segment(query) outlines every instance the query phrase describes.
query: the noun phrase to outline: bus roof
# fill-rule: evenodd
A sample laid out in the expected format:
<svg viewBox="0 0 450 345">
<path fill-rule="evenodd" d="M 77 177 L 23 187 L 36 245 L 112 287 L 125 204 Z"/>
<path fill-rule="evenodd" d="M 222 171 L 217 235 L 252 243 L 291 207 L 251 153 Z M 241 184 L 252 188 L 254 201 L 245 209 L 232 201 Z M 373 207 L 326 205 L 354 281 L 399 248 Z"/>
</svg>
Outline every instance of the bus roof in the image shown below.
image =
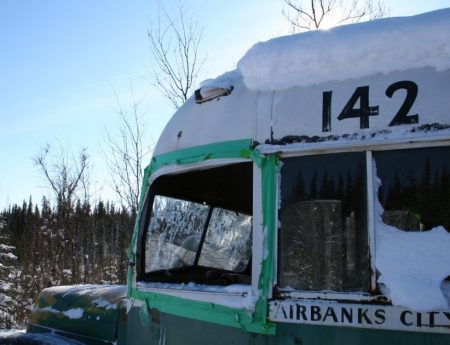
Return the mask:
<svg viewBox="0 0 450 345">
<path fill-rule="evenodd" d="M 329 30 L 309 32 L 276 38 L 253 46 L 239 62 L 236 69 L 217 78 L 203 82 L 195 97 L 191 97 L 174 115 L 164 130 L 153 154 L 158 155 L 180 149 L 213 143 L 244 139 L 250 139 L 261 144 L 290 144 L 298 142 L 321 142 L 353 140 L 385 140 L 389 138 L 406 138 L 415 137 L 431 130 L 439 134 L 447 135 L 450 122 L 450 105 L 448 100 L 450 92 L 450 8 L 411 17 L 389 18 L 368 22 L 342 26 Z"/>
</svg>

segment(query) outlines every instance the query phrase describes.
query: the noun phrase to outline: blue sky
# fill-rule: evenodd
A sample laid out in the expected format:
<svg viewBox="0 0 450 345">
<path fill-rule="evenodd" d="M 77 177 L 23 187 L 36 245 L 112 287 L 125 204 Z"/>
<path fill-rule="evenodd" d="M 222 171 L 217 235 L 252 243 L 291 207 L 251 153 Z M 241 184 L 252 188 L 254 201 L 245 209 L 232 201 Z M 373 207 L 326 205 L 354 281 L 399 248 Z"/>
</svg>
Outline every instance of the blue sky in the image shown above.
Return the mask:
<svg viewBox="0 0 450 345">
<path fill-rule="evenodd" d="M 47 142 L 56 148 L 61 146 L 74 152 L 86 147 L 93 165 L 93 184 L 98 197 L 108 198 L 107 173 L 100 150 L 104 143 L 106 126 L 113 129 L 117 122 L 114 91 L 124 105 L 130 102 L 129 90 L 132 83 L 137 98 L 142 98 L 149 143 L 154 143 L 174 110 L 152 85 L 148 75 L 151 70 L 150 50 L 147 35 L 150 22 L 156 15 L 156 1 L 133 0 L 128 2 L 112 0 L 80 1 L 67 0 L 49 1 L 3 0 L 0 4 L 0 211 L 10 203 L 20 203 L 31 195 L 38 203 L 42 195 L 51 193 L 42 187 L 38 171 L 31 160 Z M 227 70 L 233 69 L 237 61 L 253 43 L 286 33 L 287 25 L 281 14 L 282 0 L 209 1 L 185 0 L 186 6 L 204 28 L 201 50 L 207 59 L 200 80 L 216 76 Z M 389 8 L 391 16 L 409 15 L 450 6 L 450 0 L 411 1 L 401 0 L 384 1 Z"/>
</svg>

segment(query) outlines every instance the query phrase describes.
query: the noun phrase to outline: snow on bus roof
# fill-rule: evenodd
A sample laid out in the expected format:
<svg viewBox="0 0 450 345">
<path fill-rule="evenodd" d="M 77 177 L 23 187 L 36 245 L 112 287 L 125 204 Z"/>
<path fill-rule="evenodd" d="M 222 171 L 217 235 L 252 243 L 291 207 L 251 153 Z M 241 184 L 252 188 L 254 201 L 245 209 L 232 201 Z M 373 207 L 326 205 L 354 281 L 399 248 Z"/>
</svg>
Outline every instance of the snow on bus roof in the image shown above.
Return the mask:
<svg viewBox="0 0 450 345">
<path fill-rule="evenodd" d="M 202 86 L 213 84 L 223 84 L 230 79 L 242 75 L 245 84 L 249 89 L 270 90 L 285 89 L 296 86 L 307 86 L 332 81 L 340 81 L 364 77 L 380 73 L 383 74 L 417 68 L 431 67 L 439 71 L 450 69 L 450 8 L 410 17 L 402 17 L 388 18 L 361 23 L 339 26 L 329 30 L 318 30 L 276 38 L 255 44 L 242 58 L 237 65 L 237 71 L 231 74 L 227 73 L 217 79 L 205 81 Z"/>
<path fill-rule="evenodd" d="M 341 137 L 358 133 L 368 134 L 386 130 L 392 120 L 388 114 L 396 114 L 399 108 L 400 92 L 393 97 L 385 95 L 386 87 L 391 84 L 395 91 L 406 87 L 391 83 L 409 79 L 420 88 L 420 93 L 411 110 L 411 114 L 421 114 L 418 126 L 434 124 L 449 125 L 446 105 L 442 97 L 447 92 L 450 67 L 450 8 L 411 17 L 391 18 L 337 27 L 330 30 L 309 32 L 277 38 L 253 46 L 239 62 L 236 69 L 213 79 L 203 81 L 197 94 L 209 101 L 197 102 L 193 96 L 176 112 L 165 128 L 154 150 L 154 156 L 177 150 L 214 143 L 248 139 L 261 143 L 296 136 L 326 136 Z M 378 117 L 371 116 L 369 128 L 360 129 L 358 119 L 341 121 L 334 116 L 330 132 L 323 134 L 322 126 L 331 124 L 320 123 L 324 91 L 333 91 L 332 114 L 338 114 L 356 88 L 363 85 L 370 85 L 371 104 L 380 108 Z M 394 130 L 390 139 L 397 138 Z M 441 92 L 434 92 L 437 86 Z"/>
</svg>

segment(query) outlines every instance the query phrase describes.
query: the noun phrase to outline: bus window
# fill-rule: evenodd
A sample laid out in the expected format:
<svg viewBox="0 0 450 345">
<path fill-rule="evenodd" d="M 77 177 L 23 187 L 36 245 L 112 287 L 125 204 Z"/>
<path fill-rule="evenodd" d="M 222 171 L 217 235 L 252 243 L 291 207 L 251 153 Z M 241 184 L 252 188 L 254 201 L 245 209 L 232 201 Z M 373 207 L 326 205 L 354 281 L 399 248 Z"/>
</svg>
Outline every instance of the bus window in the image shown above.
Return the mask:
<svg viewBox="0 0 450 345">
<path fill-rule="evenodd" d="M 278 279 L 279 287 L 313 291 L 323 290 L 344 291 L 369 291 L 369 271 L 368 237 L 366 215 L 366 166 L 364 153 L 342 153 L 336 154 L 297 157 L 284 159 L 281 171 L 281 199 L 279 241 L 279 262 Z"/>
<path fill-rule="evenodd" d="M 382 217 L 384 223 L 406 231 L 425 231 L 441 225 L 450 232 L 450 147 L 437 147 L 433 148 L 424 148 L 375 152 L 373 154 L 376 164 L 377 174 L 381 181 L 381 186 L 378 192 L 378 198 L 384 210 Z"/>
<path fill-rule="evenodd" d="M 149 204 L 141 244 L 142 251 L 140 267 L 140 280 L 152 282 L 177 283 L 193 283 L 218 285 L 241 284 L 250 284 L 251 272 L 252 208 L 252 163 L 241 163 L 221 167 L 161 176 L 153 183 L 149 197 Z"/>
</svg>

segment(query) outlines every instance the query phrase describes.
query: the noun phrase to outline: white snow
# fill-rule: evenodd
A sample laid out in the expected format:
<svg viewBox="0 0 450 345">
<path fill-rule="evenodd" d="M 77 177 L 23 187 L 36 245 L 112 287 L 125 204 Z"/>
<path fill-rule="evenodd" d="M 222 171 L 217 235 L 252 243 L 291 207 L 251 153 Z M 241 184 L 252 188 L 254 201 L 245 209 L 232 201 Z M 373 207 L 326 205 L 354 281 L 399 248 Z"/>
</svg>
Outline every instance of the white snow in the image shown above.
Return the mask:
<svg viewBox="0 0 450 345">
<path fill-rule="evenodd" d="M 47 307 L 43 308 L 39 308 L 40 311 L 42 311 L 54 313 L 61 313 L 60 311 L 51 307 Z"/>
<path fill-rule="evenodd" d="M 258 152 L 262 154 L 270 154 L 280 152 L 286 153 L 304 151 L 308 151 L 319 148 L 324 149 L 331 148 L 329 149 L 343 148 L 346 146 L 355 146 L 355 142 L 358 142 L 357 145 L 364 146 L 364 145 L 371 146 L 378 144 L 394 144 L 403 142 L 407 139 L 413 139 L 418 142 L 422 139 L 427 140 L 431 137 L 436 138 L 448 138 L 450 135 L 450 128 L 420 130 L 420 125 L 407 127 L 405 126 L 391 127 L 381 131 L 369 131 L 365 133 L 356 133 L 349 135 L 335 136 L 325 137 L 321 140 L 316 142 L 303 142 L 288 144 L 273 145 L 271 144 L 261 144 L 257 146 Z"/>
<path fill-rule="evenodd" d="M 12 260 L 16 260 L 17 258 L 18 257 L 11 253 L 0 253 L 0 257 L 3 258 L 11 259 Z"/>
<path fill-rule="evenodd" d="M 239 294 L 244 296 L 251 293 L 251 289 L 250 285 L 234 284 L 226 286 L 222 286 L 208 285 L 198 284 L 191 282 L 187 284 L 157 283 L 158 282 L 152 283 L 138 282 L 138 287 L 151 288 L 166 289 L 181 290 L 201 292 L 227 293 Z"/>
<path fill-rule="evenodd" d="M 0 329 L 0 335 L 3 336 L 17 334 L 22 334 L 26 332 L 26 330 L 24 329 Z"/>
<path fill-rule="evenodd" d="M 237 65 L 237 70 L 226 73 L 213 80 L 205 80 L 200 87 L 225 87 L 233 84 L 232 80 L 242 77 L 246 86 L 251 89 L 264 90 L 277 90 L 290 88 L 296 86 L 307 86 L 332 81 L 340 81 L 364 77 L 380 73 L 385 74 L 396 71 L 429 67 L 442 71 L 450 69 L 450 8 L 410 17 L 395 17 L 354 24 L 339 26 L 329 30 L 320 30 L 279 37 L 255 44 L 241 59 Z"/>
<path fill-rule="evenodd" d="M 225 73 L 218 78 L 214 79 L 209 79 L 205 80 L 200 83 L 200 88 L 216 87 L 217 88 L 228 88 L 234 84 L 235 80 L 241 78 L 241 74 L 239 70 L 234 70 Z"/>
<path fill-rule="evenodd" d="M 65 316 L 71 319 L 79 319 L 83 316 L 84 312 L 85 311 L 81 308 L 73 308 L 75 309 L 71 309 L 62 312 Z"/>
<path fill-rule="evenodd" d="M 110 302 L 102 298 L 99 298 L 94 300 L 91 302 L 97 306 L 97 307 L 104 308 L 107 310 L 112 309 L 117 309 L 117 305 Z"/>
<path fill-rule="evenodd" d="M 85 311 L 81 308 L 75 308 L 63 311 L 58 310 L 51 307 L 47 307 L 43 308 L 40 308 L 39 310 L 53 313 L 58 314 L 62 314 L 71 319 L 79 319 L 83 316 L 84 312 Z"/>
<path fill-rule="evenodd" d="M 54 291 L 53 292 L 57 293 L 63 293 L 63 298 L 73 293 L 80 295 L 95 293 L 100 294 L 112 291 L 113 289 L 118 291 L 123 290 L 127 287 L 124 285 L 114 285 L 104 284 L 100 285 L 90 284 L 77 284 L 79 285 L 61 286 L 54 286 L 46 289 Z"/>
<path fill-rule="evenodd" d="M 379 220 L 376 232 L 376 267 L 381 273 L 378 282 L 383 284 L 387 287 L 382 292 L 390 298 L 393 304 L 406 307 L 421 312 L 449 309 L 449 304 L 441 288 L 444 279 L 450 275 L 450 234 L 441 226 L 425 232 L 406 232 L 384 224 Z"/>
<path fill-rule="evenodd" d="M 381 217 L 384 210 L 376 197 L 375 226 L 376 242 L 375 265 L 380 274 L 377 282 L 383 284 L 382 293 L 389 297 L 393 305 L 402 306 L 420 312 L 425 312 L 441 310 L 448 310 L 450 306 L 446 296 L 449 292 L 449 283 L 443 281 L 450 273 L 450 234 L 441 225 L 429 231 L 419 232 L 409 232 L 401 230 L 383 223 Z M 374 184 L 374 195 L 377 195 L 377 191 L 382 181 L 377 178 Z"/>
<path fill-rule="evenodd" d="M 2 244 L 0 244 L 0 249 L 3 250 L 14 250 L 15 248 L 16 247 L 8 245 Z"/>
<path fill-rule="evenodd" d="M 36 343 L 44 345 L 82 345 L 84 344 L 73 339 L 66 338 L 55 334 L 53 332 L 45 333 L 25 333 L 25 330 L 11 329 L 13 330 L 0 330 L 0 344 L 36 344 Z"/>
<path fill-rule="evenodd" d="M 227 286 L 215 286 L 192 283 L 184 284 L 158 283 L 153 283 L 137 282 L 138 289 L 142 289 L 155 292 L 202 302 L 207 302 L 231 308 L 235 308 L 244 309 L 250 312 L 253 311 L 258 298 L 252 292 L 251 286 L 247 285 L 235 284 Z"/>
<path fill-rule="evenodd" d="M 432 67 L 439 71 L 450 69 L 450 8 L 410 17 L 389 18 L 373 21 L 336 27 L 330 30 L 313 31 L 273 39 L 266 42 L 255 44 L 238 63 L 238 68 L 242 73 L 246 86 L 252 89 L 269 90 L 289 88 L 295 86 L 305 86 L 335 80 L 343 80 L 362 77 L 380 73 L 386 73 L 414 68 Z"/>
</svg>

